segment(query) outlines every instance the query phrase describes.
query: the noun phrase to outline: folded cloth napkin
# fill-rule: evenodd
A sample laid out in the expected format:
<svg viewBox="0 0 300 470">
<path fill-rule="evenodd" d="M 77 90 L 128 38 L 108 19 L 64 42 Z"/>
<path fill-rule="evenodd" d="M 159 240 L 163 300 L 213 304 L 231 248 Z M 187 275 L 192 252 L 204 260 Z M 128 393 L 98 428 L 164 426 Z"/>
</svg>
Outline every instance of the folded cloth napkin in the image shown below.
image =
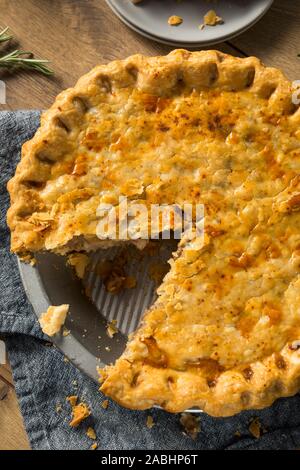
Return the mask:
<svg viewBox="0 0 300 470">
<path fill-rule="evenodd" d="M 39 124 L 40 113 L 35 111 L 0 112 L 0 185 L 1 217 L 0 234 L 1 238 L 0 289 L 0 333 L 5 337 L 10 363 L 12 367 L 16 389 L 27 432 L 33 449 L 89 449 L 93 441 L 86 435 L 87 427 L 93 427 L 97 436 L 98 449 L 121 450 L 125 449 L 186 450 L 217 449 L 294 449 L 300 447 L 300 396 L 279 400 L 271 407 L 262 411 L 248 411 L 231 418 L 212 418 L 203 413 L 200 416 L 200 431 L 195 439 L 185 434 L 180 422 L 180 415 L 173 415 L 160 410 L 154 409 L 143 412 L 131 411 L 122 408 L 111 401 L 105 410 L 101 405 L 106 398 L 98 391 L 98 385 L 79 371 L 64 358 L 63 354 L 48 342 L 42 333 L 31 306 L 26 297 L 19 275 L 16 257 L 9 252 L 9 232 L 6 225 L 6 213 L 9 203 L 9 199 L 6 189 L 6 183 L 14 173 L 20 154 L 20 146 L 33 135 Z M 75 395 L 88 404 L 91 410 L 91 416 L 74 429 L 69 426 L 71 411 L 70 406 L 65 397 Z M 258 418 L 261 428 L 261 438 L 256 438 L 251 431 L 256 425 L 249 427 L 253 418 Z M 152 428 L 146 427 L 147 416 L 152 416 L 154 423 Z"/>
</svg>

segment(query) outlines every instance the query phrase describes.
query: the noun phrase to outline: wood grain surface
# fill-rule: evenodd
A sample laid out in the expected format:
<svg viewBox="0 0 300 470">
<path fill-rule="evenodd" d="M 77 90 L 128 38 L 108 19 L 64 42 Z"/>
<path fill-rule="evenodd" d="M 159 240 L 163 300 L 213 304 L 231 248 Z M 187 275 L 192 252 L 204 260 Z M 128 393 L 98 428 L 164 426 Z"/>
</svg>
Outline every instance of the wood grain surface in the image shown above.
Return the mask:
<svg viewBox="0 0 300 470">
<path fill-rule="evenodd" d="M 62 90 L 73 85 L 80 76 L 88 71 L 95 65 L 136 53 L 151 55 L 168 53 L 172 48 L 148 40 L 131 31 L 116 18 L 103 0 L 0 0 L 0 26 L 9 26 L 16 39 L 9 47 L 13 46 L 34 52 L 36 56 L 49 59 L 55 74 L 53 78 L 47 78 L 35 73 L 21 72 L 14 74 L 1 71 L 0 79 L 5 81 L 7 88 L 7 105 L 0 105 L 0 109 L 44 109 L 51 105 L 56 95 Z M 300 0 L 275 0 L 273 6 L 263 19 L 250 30 L 231 41 L 215 46 L 215 48 L 239 56 L 255 55 L 268 65 L 280 67 L 292 81 L 300 78 L 300 43 L 299 39 L 300 23 Z M 8 367 L 1 366 L 0 371 L 0 391 L 5 397 L 0 403 L 0 449 L 28 449 L 29 445 L 19 412 L 11 375 Z M 6 46 L 2 45 L 0 51 L 5 51 Z"/>
<path fill-rule="evenodd" d="M 19 409 L 16 394 L 14 388 L 12 376 L 10 369 L 8 365 L 1 365 L 0 368 L 0 450 L 29 450 L 30 446 L 28 440 L 24 427 L 23 421 Z"/>
<path fill-rule="evenodd" d="M 291 80 L 300 80 L 300 57 L 297 56 L 300 54 L 300 0 L 275 0 L 272 7 L 263 18 L 251 29 L 232 41 L 232 45 L 242 50 L 245 55 L 253 55 L 258 57 L 267 65 L 281 68 Z"/>
</svg>

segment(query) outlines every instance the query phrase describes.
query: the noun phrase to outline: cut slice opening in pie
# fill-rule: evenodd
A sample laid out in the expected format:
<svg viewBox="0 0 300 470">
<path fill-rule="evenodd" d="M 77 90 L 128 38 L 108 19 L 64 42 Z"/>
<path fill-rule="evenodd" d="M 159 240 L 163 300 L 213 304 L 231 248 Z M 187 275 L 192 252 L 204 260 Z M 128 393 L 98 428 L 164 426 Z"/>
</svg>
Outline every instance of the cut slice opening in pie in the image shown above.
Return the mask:
<svg viewBox="0 0 300 470">
<path fill-rule="evenodd" d="M 171 267 L 158 290 L 158 297 L 117 362 L 101 371 L 102 391 L 125 407 L 141 410 L 158 405 L 171 412 L 178 412 L 196 406 L 214 416 L 229 416 L 244 409 L 268 407 L 276 398 L 296 393 L 300 386 L 300 133 L 300 110 L 293 102 L 291 84 L 277 69 L 264 67 L 257 58 L 235 58 L 216 51 L 192 52 L 177 50 L 164 57 L 149 58 L 138 55 L 97 67 L 79 81 L 75 87 L 62 93 L 50 110 L 43 114 L 41 126 L 34 138 L 23 146 L 21 161 L 9 186 L 12 204 L 7 217 L 12 236 L 12 250 L 20 256 L 46 250 L 62 254 L 94 250 L 116 244 L 134 243 L 141 248 L 148 242 L 138 237 L 133 240 L 101 240 L 97 234 L 100 204 L 119 205 L 121 197 L 150 206 L 157 204 L 200 204 L 204 206 L 205 219 L 203 243 L 183 237 L 170 263 Z"/>
</svg>

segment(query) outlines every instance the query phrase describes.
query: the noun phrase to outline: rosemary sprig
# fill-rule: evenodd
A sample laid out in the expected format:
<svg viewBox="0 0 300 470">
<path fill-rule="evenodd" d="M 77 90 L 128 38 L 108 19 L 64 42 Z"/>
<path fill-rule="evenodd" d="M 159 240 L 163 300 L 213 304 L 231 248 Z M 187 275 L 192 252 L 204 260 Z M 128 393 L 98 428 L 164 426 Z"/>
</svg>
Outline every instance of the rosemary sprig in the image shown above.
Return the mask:
<svg viewBox="0 0 300 470">
<path fill-rule="evenodd" d="M 8 68 L 12 69 L 19 68 L 34 70 L 41 73 L 45 75 L 52 75 L 53 71 L 46 65 L 50 62 L 44 59 L 38 59 L 34 57 L 33 53 L 17 49 L 1 57 L 0 58 L 0 68 Z M 7 41 L 14 37 L 9 32 L 9 28 L 7 27 L 0 32 L 0 43 Z"/>
<path fill-rule="evenodd" d="M 52 75 L 53 71 L 46 65 L 50 61 L 43 59 L 38 59 L 34 58 L 32 53 L 30 52 L 18 50 L 15 50 L 0 58 L 0 67 L 5 67 L 10 68 L 21 67 L 27 69 L 35 70 L 42 73 L 46 75 Z"/>
<path fill-rule="evenodd" d="M 0 32 L 0 43 L 5 42 L 13 38 L 13 36 L 12 35 L 8 33 L 9 29 L 7 26 L 5 29 Z"/>
</svg>

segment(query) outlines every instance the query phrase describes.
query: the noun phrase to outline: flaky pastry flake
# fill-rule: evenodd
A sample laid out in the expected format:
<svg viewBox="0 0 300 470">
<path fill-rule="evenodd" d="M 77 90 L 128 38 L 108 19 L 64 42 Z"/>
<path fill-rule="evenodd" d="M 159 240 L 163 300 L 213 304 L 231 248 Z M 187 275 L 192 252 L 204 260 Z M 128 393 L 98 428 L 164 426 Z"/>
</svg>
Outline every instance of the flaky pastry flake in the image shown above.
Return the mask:
<svg viewBox="0 0 300 470">
<path fill-rule="evenodd" d="M 69 304 L 64 304 L 59 306 L 49 306 L 46 312 L 42 313 L 39 319 L 40 324 L 43 332 L 49 336 L 53 336 L 59 332 L 64 324 L 69 310 Z"/>
</svg>

